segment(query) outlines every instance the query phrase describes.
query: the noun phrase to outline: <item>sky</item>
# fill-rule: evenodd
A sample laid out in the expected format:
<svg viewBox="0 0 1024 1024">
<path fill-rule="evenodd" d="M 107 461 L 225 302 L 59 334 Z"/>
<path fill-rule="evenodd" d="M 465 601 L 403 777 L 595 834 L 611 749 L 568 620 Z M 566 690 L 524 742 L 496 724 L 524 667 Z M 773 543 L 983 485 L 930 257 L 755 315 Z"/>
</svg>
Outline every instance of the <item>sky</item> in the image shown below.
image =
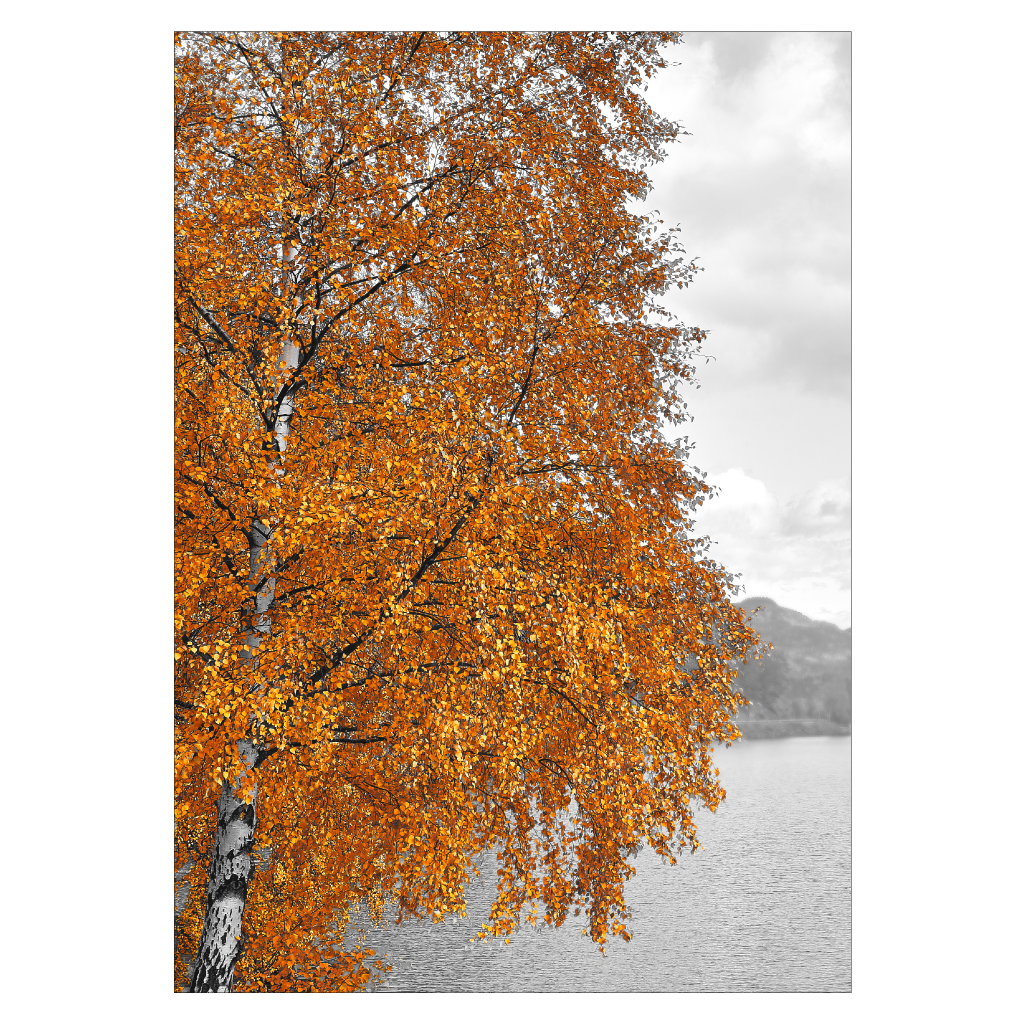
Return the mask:
<svg viewBox="0 0 1024 1024">
<path fill-rule="evenodd" d="M 694 421 L 668 435 L 686 434 L 696 446 L 691 459 L 721 491 L 697 515 L 697 528 L 715 540 L 714 557 L 739 576 L 747 597 L 764 596 L 816 618 L 850 626 L 851 331 L 850 326 L 851 49 L 849 33 L 688 33 L 666 56 L 677 65 L 662 71 L 646 93 L 654 110 L 690 131 L 669 146 L 667 158 L 653 169 L 654 189 L 643 208 L 659 210 L 667 225 L 680 224 L 687 253 L 704 269 L 686 291 L 675 291 L 665 302 L 688 324 L 709 331 L 694 386 L 686 400 Z"/>
</svg>

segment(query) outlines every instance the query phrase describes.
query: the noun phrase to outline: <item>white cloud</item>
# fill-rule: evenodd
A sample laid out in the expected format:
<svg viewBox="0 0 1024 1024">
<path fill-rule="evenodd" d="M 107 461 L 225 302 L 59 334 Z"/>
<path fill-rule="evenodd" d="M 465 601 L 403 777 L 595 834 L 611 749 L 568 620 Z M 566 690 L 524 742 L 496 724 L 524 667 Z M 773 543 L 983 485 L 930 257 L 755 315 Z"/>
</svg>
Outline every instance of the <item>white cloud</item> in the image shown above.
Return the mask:
<svg viewBox="0 0 1024 1024">
<path fill-rule="evenodd" d="M 731 572 L 738 573 L 747 597 L 765 596 L 814 618 L 828 620 L 844 628 L 850 625 L 850 481 L 825 481 L 790 502 L 780 503 L 763 482 L 748 475 L 739 467 L 720 474 L 709 474 L 707 479 L 721 491 L 701 508 L 696 517 L 697 532 L 708 535 L 715 542 L 711 555 Z"/>
<path fill-rule="evenodd" d="M 696 445 L 692 461 L 723 488 L 697 515 L 698 528 L 717 542 L 713 556 L 741 577 L 747 597 L 766 596 L 813 616 L 848 626 L 850 619 L 850 263 L 851 39 L 849 33 L 726 33 L 687 33 L 670 58 L 680 62 L 657 77 L 646 95 L 654 109 L 693 133 L 679 138 L 652 173 L 655 187 L 645 205 L 659 209 L 666 224 L 680 224 L 686 249 L 706 268 L 690 287 L 667 300 L 685 322 L 710 330 L 704 350 L 714 361 L 696 365 L 699 383 L 685 396 L 694 420 L 678 431 Z"/>
</svg>

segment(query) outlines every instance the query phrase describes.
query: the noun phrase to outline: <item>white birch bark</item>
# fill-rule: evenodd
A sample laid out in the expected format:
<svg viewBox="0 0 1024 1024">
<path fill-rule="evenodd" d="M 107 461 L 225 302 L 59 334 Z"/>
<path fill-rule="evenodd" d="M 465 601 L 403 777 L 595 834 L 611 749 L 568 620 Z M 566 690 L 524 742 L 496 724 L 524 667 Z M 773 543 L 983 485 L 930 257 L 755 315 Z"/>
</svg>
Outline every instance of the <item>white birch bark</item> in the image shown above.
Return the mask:
<svg viewBox="0 0 1024 1024">
<path fill-rule="evenodd" d="M 230 992 L 236 963 L 243 950 L 243 920 L 248 888 L 256 867 L 253 845 L 256 827 L 255 803 L 256 787 L 252 779 L 252 799 L 246 803 L 234 794 L 248 782 L 258 755 L 257 747 L 248 739 L 239 742 L 239 755 L 247 767 L 232 785 L 225 780 L 217 805 L 217 825 L 211 856 L 203 930 L 194 964 L 190 992 Z M 271 622 L 269 612 L 274 600 L 275 580 L 269 579 L 257 590 L 258 583 L 270 561 L 271 529 L 258 519 L 253 519 L 250 546 L 250 585 L 254 590 L 254 632 L 248 636 L 249 659 L 255 659 L 263 638 L 270 630 Z M 294 395 L 289 390 L 280 403 L 275 425 L 278 454 L 268 468 L 281 475 L 280 457 L 286 450 L 290 422 L 294 409 Z M 298 349 L 287 330 L 283 336 L 280 362 L 285 363 L 274 384 L 276 393 L 298 365 Z M 283 244 L 283 295 L 287 299 L 288 270 L 295 253 L 291 241 Z"/>
<path fill-rule="evenodd" d="M 247 891 L 255 869 L 252 848 L 255 831 L 255 803 L 246 803 L 236 797 L 232 786 L 225 781 L 217 806 L 217 829 L 210 859 L 211 867 L 207 890 L 207 902 L 202 936 L 194 964 L 190 992 L 229 992 L 233 981 L 235 964 L 241 953 L 242 924 Z M 251 770 L 257 752 L 251 743 L 243 740 L 240 751 Z M 244 782 L 244 775 L 237 782 Z"/>
</svg>

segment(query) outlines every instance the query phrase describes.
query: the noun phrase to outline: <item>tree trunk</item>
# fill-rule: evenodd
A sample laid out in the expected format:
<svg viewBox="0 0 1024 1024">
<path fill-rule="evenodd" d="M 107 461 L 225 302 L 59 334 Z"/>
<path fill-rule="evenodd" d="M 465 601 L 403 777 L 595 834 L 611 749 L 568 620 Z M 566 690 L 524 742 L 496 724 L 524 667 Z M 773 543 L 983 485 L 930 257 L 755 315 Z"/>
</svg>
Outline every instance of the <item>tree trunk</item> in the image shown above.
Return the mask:
<svg viewBox="0 0 1024 1024">
<path fill-rule="evenodd" d="M 256 824 L 254 803 L 246 803 L 236 797 L 232 786 L 225 781 L 217 806 L 217 826 L 212 854 L 203 932 L 194 964 L 190 992 L 228 992 L 232 986 L 235 964 L 242 951 L 242 922 L 249 883 L 253 877 L 255 866 L 252 850 Z M 251 769 L 256 752 L 252 744 L 246 743 L 245 758 Z"/>
<path fill-rule="evenodd" d="M 235 965 L 242 952 L 243 919 L 249 883 L 256 870 L 252 851 L 256 826 L 254 783 L 251 802 L 247 803 L 237 798 L 234 791 L 241 787 L 249 770 L 253 772 L 259 752 L 250 740 L 239 742 L 239 753 L 248 767 L 232 785 L 225 780 L 217 806 L 217 827 L 211 856 L 204 925 L 190 985 L 190 992 L 230 992 Z M 275 580 L 271 577 L 254 595 L 254 632 L 248 636 L 249 659 L 255 659 L 263 636 L 270 631 L 270 609 L 274 601 Z M 250 584 L 254 589 L 270 561 L 271 529 L 255 517 L 251 529 L 250 548 Z M 280 402 L 275 424 L 278 455 L 267 468 L 281 475 L 280 457 L 286 450 L 290 422 L 294 409 L 294 392 L 288 391 Z M 287 330 L 283 337 L 281 359 L 285 367 L 277 383 L 282 382 L 298 365 L 298 349 Z M 282 295 L 287 298 L 288 268 L 296 250 L 287 239 L 282 245 L 283 267 Z"/>
</svg>

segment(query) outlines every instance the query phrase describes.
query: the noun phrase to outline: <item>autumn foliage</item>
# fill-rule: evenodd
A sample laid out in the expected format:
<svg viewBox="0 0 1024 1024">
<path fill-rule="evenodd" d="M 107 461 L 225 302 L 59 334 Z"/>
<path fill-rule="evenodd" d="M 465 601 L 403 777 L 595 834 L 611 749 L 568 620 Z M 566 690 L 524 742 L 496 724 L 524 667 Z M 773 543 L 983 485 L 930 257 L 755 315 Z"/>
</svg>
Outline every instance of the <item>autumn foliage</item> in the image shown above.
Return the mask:
<svg viewBox="0 0 1024 1024">
<path fill-rule="evenodd" d="M 708 487 L 658 428 L 682 419 L 680 395 L 702 336 L 659 310 L 658 296 L 693 276 L 674 232 L 629 208 L 650 187 L 645 171 L 678 129 L 650 110 L 642 95 L 668 36 L 644 34 L 184 34 L 175 39 L 175 867 L 193 860 L 189 904 L 179 922 L 177 986 L 200 939 L 221 787 L 255 808 L 255 855 L 233 985 L 238 990 L 359 988 L 376 962 L 343 928 L 358 905 L 399 917 L 459 914 L 475 855 L 497 850 L 500 886 L 485 932 L 504 937 L 529 920 L 559 925 L 581 910 L 595 942 L 629 934 L 622 887 L 633 871 L 627 856 L 646 843 L 667 857 L 696 844 L 691 808 L 722 799 L 708 743 L 735 737 L 729 663 L 752 643 L 723 569 L 708 558 L 687 517 Z"/>
</svg>

